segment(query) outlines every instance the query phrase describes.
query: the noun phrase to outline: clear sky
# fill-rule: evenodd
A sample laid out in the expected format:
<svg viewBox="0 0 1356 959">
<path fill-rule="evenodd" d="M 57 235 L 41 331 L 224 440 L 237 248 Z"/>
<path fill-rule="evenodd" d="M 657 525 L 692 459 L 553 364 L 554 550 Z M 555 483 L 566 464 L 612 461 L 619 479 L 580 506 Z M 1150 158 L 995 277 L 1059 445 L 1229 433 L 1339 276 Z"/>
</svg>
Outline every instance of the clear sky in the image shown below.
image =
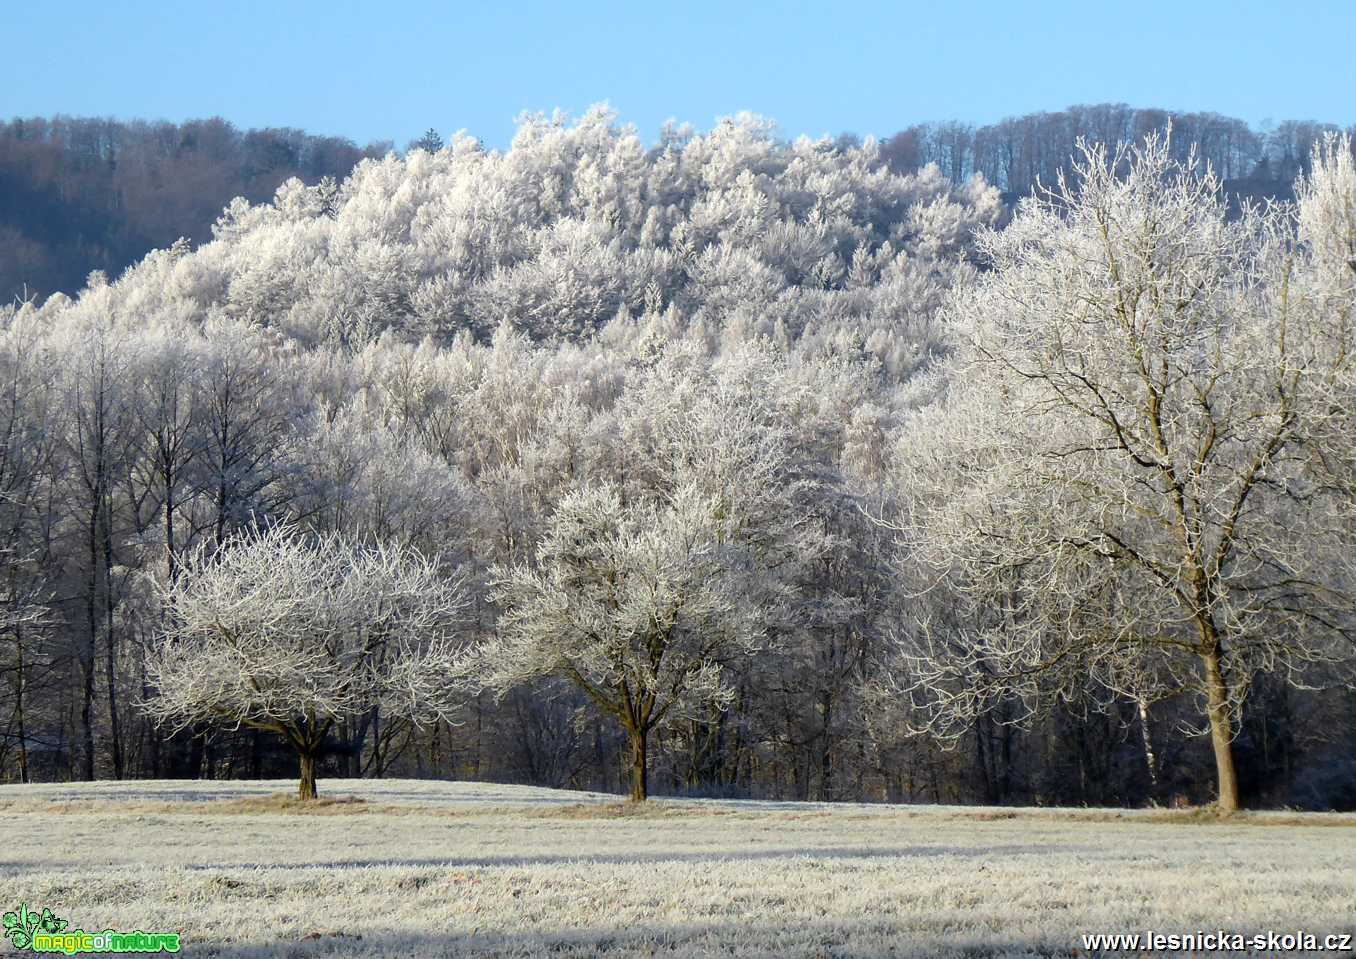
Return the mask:
<svg viewBox="0 0 1356 959">
<path fill-rule="evenodd" d="M 1077 103 L 1118 102 L 1180 110 L 1209 110 L 1251 121 L 1298 119 L 1356 123 L 1356 0 L 1220 0 L 1040 2 L 1036 0 L 806 3 L 716 2 L 483 0 L 462 4 L 415 0 L 364 2 L 294 0 L 0 0 L 0 116 L 67 114 L 174 120 L 219 115 L 241 126 L 288 126 L 365 141 L 391 138 L 399 147 L 431 125 L 445 135 L 463 128 L 494 146 L 506 145 L 519 111 L 561 108 L 576 114 L 605 99 L 649 139 L 670 116 L 706 128 L 719 116 L 747 109 L 775 119 L 785 135 L 851 132 L 886 135 L 914 122 L 949 119 L 983 122 Z"/>
</svg>

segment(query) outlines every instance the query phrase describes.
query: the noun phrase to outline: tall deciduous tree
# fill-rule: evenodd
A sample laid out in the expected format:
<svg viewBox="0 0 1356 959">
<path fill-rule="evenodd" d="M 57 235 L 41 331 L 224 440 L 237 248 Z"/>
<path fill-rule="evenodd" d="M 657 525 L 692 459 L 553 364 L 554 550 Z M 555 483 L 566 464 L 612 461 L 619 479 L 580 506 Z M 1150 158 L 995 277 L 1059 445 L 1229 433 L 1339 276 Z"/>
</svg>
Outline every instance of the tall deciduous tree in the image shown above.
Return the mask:
<svg viewBox="0 0 1356 959">
<path fill-rule="evenodd" d="M 0 693 L 5 694 L 6 718 L 0 729 L 0 764 L 12 754 L 16 756 L 20 782 L 30 781 L 28 719 L 33 701 L 49 698 L 44 660 L 51 659 L 46 638 L 51 618 L 44 604 L 50 599 L 50 586 L 44 580 L 40 559 L 44 537 L 44 501 L 50 493 L 50 479 L 56 446 L 58 403 L 50 360 L 34 349 L 33 332 L 11 328 L 0 332 Z"/>
<path fill-rule="evenodd" d="M 903 444 L 912 511 L 904 526 L 913 557 L 968 597 L 968 615 L 948 634 L 917 628 L 907 661 L 910 688 L 933 728 L 955 730 L 1003 698 L 1018 695 L 1034 706 L 1045 693 L 1087 680 L 1142 700 L 1149 685 L 1197 692 L 1214 751 L 1220 809 L 1239 807 L 1233 745 L 1242 699 L 1258 671 L 1277 671 L 1294 680 L 1306 665 L 1343 659 L 1351 646 L 1338 641 L 1352 611 L 1334 560 L 1352 547 L 1333 517 L 1333 502 L 1308 470 L 1309 447 L 1343 411 L 1334 390 L 1353 362 L 1352 330 L 1316 291 L 1311 249 L 1296 242 L 1288 209 L 1250 210 L 1231 220 L 1213 174 L 1172 159 L 1166 142 L 1150 140 L 1146 147 L 1110 156 L 1101 148 L 1086 149 L 1074 177 L 1043 199 L 1025 204 L 1009 229 L 980 239 L 994 269 L 959 304 L 954 317 L 968 335 L 947 401 L 915 420 Z"/>
<path fill-rule="evenodd" d="M 124 758 L 119 710 L 117 611 L 118 585 L 115 581 L 116 547 L 119 537 L 118 482 L 130 462 L 134 432 L 130 398 L 133 348 L 105 315 L 96 315 L 89 323 L 67 330 L 67 339 L 60 344 L 63 405 L 62 452 L 65 463 L 65 507 L 74 518 L 81 546 L 72 565 L 79 570 L 84 630 L 77 647 L 83 685 L 80 710 L 82 776 L 89 780 L 95 779 L 95 705 L 99 642 L 103 640 L 105 693 L 108 710 L 109 750 L 115 777 L 122 778 Z"/>
</svg>

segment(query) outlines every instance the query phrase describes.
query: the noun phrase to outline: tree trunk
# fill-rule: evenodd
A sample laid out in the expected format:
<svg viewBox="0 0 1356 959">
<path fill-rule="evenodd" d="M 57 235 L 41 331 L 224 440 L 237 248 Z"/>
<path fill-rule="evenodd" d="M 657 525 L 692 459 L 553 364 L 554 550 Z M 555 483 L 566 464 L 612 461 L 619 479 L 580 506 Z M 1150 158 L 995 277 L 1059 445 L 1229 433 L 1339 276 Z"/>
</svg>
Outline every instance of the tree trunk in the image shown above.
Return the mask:
<svg viewBox="0 0 1356 959">
<path fill-rule="evenodd" d="M 164 508 L 164 521 L 167 574 L 170 583 L 176 582 L 178 577 L 178 568 L 176 559 L 175 544 L 174 515 L 175 506 L 174 491 L 174 471 L 172 467 L 166 467 L 162 472 L 166 490 Z"/>
<path fill-rule="evenodd" d="M 1218 644 L 1210 647 L 1202 656 L 1205 674 L 1208 713 L 1212 743 L 1217 769 L 1218 809 L 1224 813 L 1231 813 L 1240 809 L 1237 773 L 1234 760 L 1232 727 L 1226 688 L 1221 669 Z"/>
<path fill-rule="evenodd" d="M 1138 714 L 1141 726 L 1142 740 L 1148 774 L 1150 781 L 1150 795 L 1156 798 L 1159 788 L 1158 762 L 1154 747 L 1147 699 L 1140 696 L 1137 700 Z"/>
<path fill-rule="evenodd" d="M 116 647 L 112 629 L 112 613 L 110 609 L 107 625 L 105 670 L 108 689 L 107 700 L 109 718 L 110 744 L 114 778 L 121 781 L 124 774 L 124 757 L 118 704 L 117 683 Z"/>
<path fill-rule="evenodd" d="M 1011 797 L 1013 727 L 1008 721 L 1000 724 L 999 730 L 1000 740 L 999 760 L 1001 764 L 998 771 L 996 787 L 999 802 L 1007 804 Z"/>
<path fill-rule="evenodd" d="M 25 667 L 22 628 L 16 625 L 15 630 L 16 652 L 16 695 L 15 710 L 17 725 L 19 766 L 21 784 L 30 782 L 24 710 L 25 678 Z"/>
<path fill-rule="evenodd" d="M 190 741 L 188 765 L 194 778 L 201 778 L 202 761 L 204 748 L 204 741 L 205 733 L 200 725 L 194 725 Z"/>
<path fill-rule="evenodd" d="M 203 749 L 201 755 L 202 765 L 198 773 L 198 778 L 204 780 L 212 780 L 216 778 L 216 745 L 213 735 L 213 731 L 209 728 L 204 735 Z"/>
<path fill-rule="evenodd" d="M 93 648 L 82 651 L 82 661 L 87 654 L 88 662 L 82 662 L 83 690 L 80 714 L 81 733 L 83 749 L 81 774 L 85 781 L 93 781 L 95 777 L 95 745 L 93 731 L 94 675 L 95 665 L 93 659 Z"/>
<path fill-rule="evenodd" d="M 351 778 L 362 778 L 364 771 L 363 754 L 369 730 L 373 725 L 376 706 L 362 715 L 355 728 L 353 721 L 346 722 L 345 736 L 346 750 L 344 764 L 346 777 Z"/>
<path fill-rule="evenodd" d="M 316 774 L 316 757 L 314 753 L 299 753 L 300 771 L 298 798 L 303 801 L 317 799 Z"/>
<path fill-rule="evenodd" d="M 373 733 L 372 764 L 375 778 L 382 778 L 384 773 L 384 766 L 385 758 L 382 744 L 379 711 L 379 707 L 373 707 L 371 714 L 371 724 Z"/>
<path fill-rule="evenodd" d="M 985 715 L 976 716 L 974 729 L 976 748 L 975 762 L 984 804 L 989 805 L 997 805 L 997 798 L 991 766 L 992 743 L 988 741 L 988 728 Z"/>
<path fill-rule="evenodd" d="M 103 511 L 102 552 L 104 591 L 104 629 L 106 645 L 106 678 L 108 687 L 107 694 L 111 754 L 115 779 L 122 780 L 124 771 L 123 744 L 118 705 L 117 675 L 115 629 L 115 597 L 113 591 L 114 552 L 111 526 L 113 521 L 111 503 L 105 503 Z"/>
<path fill-rule="evenodd" d="M 257 729 L 250 729 L 250 778 L 257 780 L 262 778 L 261 732 Z"/>
<path fill-rule="evenodd" d="M 648 796 L 647 763 L 647 730 L 631 729 L 632 758 L 632 779 L 629 801 L 640 802 L 647 800 Z"/>
<path fill-rule="evenodd" d="M 831 728 L 833 720 L 833 698 L 831 690 L 824 690 L 821 696 L 821 708 L 822 728 L 820 740 L 820 763 L 819 800 L 824 802 L 833 801 L 834 795 Z"/>
<path fill-rule="evenodd" d="M 472 778 L 479 781 L 481 777 L 481 767 L 483 724 L 483 714 L 480 697 L 478 694 L 475 701 L 476 732 L 475 741 L 475 748 L 473 758 Z"/>
<path fill-rule="evenodd" d="M 143 715 L 142 726 L 146 740 L 151 776 L 156 779 L 162 778 L 162 742 L 160 732 L 150 720 Z M 138 664 L 139 680 L 141 687 L 141 694 L 143 701 L 149 699 L 150 689 L 146 667 L 146 644 L 139 644 Z"/>
<path fill-rule="evenodd" d="M 700 780 L 701 747 L 699 739 L 701 734 L 699 724 L 695 719 L 688 722 L 689 764 L 684 784 L 689 791 L 695 790 Z"/>
<path fill-rule="evenodd" d="M 83 638 L 80 657 L 83 685 L 83 692 L 80 715 L 81 732 L 83 745 L 82 774 L 84 780 L 93 781 L 95 777 L 95 750 L 93 728 L 93 709 L 95 694 L 95 675 L 97 651 L 98 622 L 96 610 L 98 580 L 98 515 L 95 511 L 90 517 L 88 544 L 90 566 L 87 592 L 85 597 L 87 636 Z"/>
</svg>

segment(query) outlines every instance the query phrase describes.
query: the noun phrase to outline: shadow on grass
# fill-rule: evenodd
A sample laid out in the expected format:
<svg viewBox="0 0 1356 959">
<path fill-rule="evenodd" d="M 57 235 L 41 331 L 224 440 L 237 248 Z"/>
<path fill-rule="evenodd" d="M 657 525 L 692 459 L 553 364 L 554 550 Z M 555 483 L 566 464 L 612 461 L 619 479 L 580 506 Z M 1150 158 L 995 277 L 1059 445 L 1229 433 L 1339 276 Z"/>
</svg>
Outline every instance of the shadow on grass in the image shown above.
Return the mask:
<svg viewBox="0 0 1356 959">
<path fill-rule="evenodd" d="M 323 956 L 342 956 L 366 959 L 378 957 L 563 957 L 620 956 L 673 957 L 733 956 L 744 957 L 892 957 L 896 959 L 948 959 L 1067 957 L 1079 955 L 1073 946 L 1051 939 L 1022 940 L 1009 934 L 909 928 L 896 923 L 855 920 L 768 924 L 728 923 L 658 925 L 627 929 L 602 927 L 526 932 L 423 933 L 389 930 L 356 933 L 316 931 L 300 941 L 185 945 L 184 956 L 226 959 L 310 959 Z"/>
<path fill-rule="evenodd" d="M 508 868 L 561 865 L 612 865 L 682 863 L 775 862 L 802 859 L 839 861 L 898 858 L 985 859 L 1049 855 L 1049 848 L 1034 844 L 1021 846 L 993 845 L 978 847 L 935 846 L 845 847 L 823 847 L 738 851 L 680 851 L 436 857 L 373 857 L 272 863 L 256 865 L 235 861 L 183 863 L 172 867 L 191 872 L 232 872 L 244 869 L 257 869 L 262 872 L 400 868 L 431 869 Z M 0 875 L 16 878 L 28 873 L 53 870 L 55 864 L 0 861 Z M 125 864 L 112 863 L 104 865 L 87 864 L 81 867 L 84 874 L 116 873 L 126 868 Z M 1069 846 L 1061 848 L 1074 852 L 1088 851 L 1093 847 Z"/>
<path fill-rule="evenodd" d="M 738 851 L 680 852 L 676 851 L 558 854 L 417 858 L 378 857 L 268 864 L 260 867 L 265 870 L 436 867 L 461 868 L 526 867 L 548 865 L 617 865 L 663 863 L 776 861 L 802 858 L 834 860 L 926 857 L 986 859 L 1017 856 L 1049 856 L 1049 847 L 1040 845 L 991 845 L 975 847 L 939 846 L 844 847 L 823 847 Z M 193 863 L 181 867 L 192 871 L 240 868 L 240 863 Z M 1060 850 L 1075 853 L 1091 849 L 1083 846 L 1063 846 Z"/>
<path fill-rule="evenodd" d="M 0 802 L 28 801 L 38 803 L 128 802 L 196 804 L 270 796 L 280 792 L 295 796 L 296 780 L 135 780 L 64 783 L 0 784 Z M 356 795 L 369 802 L 408 802 L 433 807 L 475 805 L 540 806 L 620 801 L 623 796 L 585 791 L 559 790 L 510 784 L 430 780 L 321 778 L 317 784 L 321 799 Z"/>
</svg>

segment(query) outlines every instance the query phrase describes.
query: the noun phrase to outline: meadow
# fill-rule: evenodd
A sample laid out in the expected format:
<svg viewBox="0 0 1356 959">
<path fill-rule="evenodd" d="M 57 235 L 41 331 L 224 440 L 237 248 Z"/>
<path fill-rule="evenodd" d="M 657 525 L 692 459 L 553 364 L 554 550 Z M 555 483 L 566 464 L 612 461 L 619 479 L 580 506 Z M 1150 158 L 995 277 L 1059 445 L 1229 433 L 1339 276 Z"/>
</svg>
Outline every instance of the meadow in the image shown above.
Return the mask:
<svg viewBox="0 0 1356 959">
<path fill-rule="evenodd" d="M 180 932 L 186 955 L 231 957 L 390 956 L 1077 956 L 1083 933 L 1302 930 L 1356 933 L 1356 815 L 1245 813 L 1225 822 L 1204 811 L 1054 810 L 681 800 L 654 800 L 638 808 L 604 795 L 513 786 L 402 780 L 321 780 L 321 800 L 303 805 L 290 797 L 288 782 L 114 782 L 0 787 L 0 820 L 5 823 L 0 875 L 5 907 L 50 908 L 75 928 Z"/>
</svg>

